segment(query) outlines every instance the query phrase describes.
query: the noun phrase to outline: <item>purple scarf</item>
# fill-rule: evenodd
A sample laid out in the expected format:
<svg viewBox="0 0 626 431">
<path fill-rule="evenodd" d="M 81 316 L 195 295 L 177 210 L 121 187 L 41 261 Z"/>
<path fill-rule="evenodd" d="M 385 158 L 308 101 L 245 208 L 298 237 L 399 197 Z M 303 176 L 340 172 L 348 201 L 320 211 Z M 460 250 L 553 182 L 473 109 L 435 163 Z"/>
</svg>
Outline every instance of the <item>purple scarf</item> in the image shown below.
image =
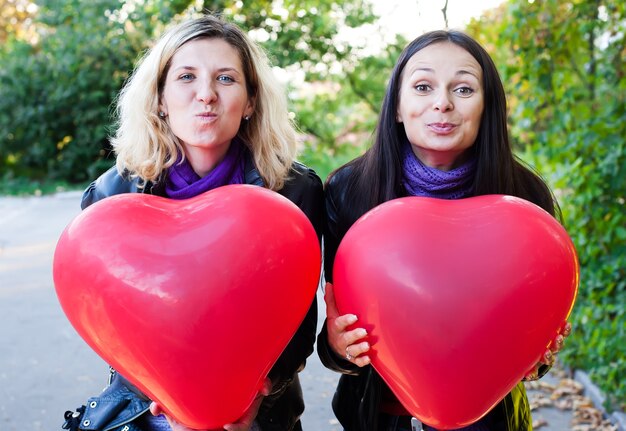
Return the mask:
<svg viewBox="0 0 626 431">
<path fill-rule="evenodd" d="M 180 156 L 176 163 L 167 170 L 167 177 L 165 183 L 165 192 L 167 197 L 174 199 L 187 199 L 221 186 L 231 184 L 242 184 L 244 180 L 244 144 L 236 138 L 233 139 L 227 152 L 224 158 L 213 170 L 203 177 L 199 177 L 193 169 L 187 158 L 181 162 L 182 157 Z"/>
<path fill-rule="evenodd" d="M 472 158 L 460 166 L 449 171 L 444 171 L 424 165 L 415 155 L 412 150 L 411 145 L 407 142 L 404 149 L 403 170 L 403 184 L 408 194 L 412 196 L 421 196 L 448 199 L 457 199 L 466 197 L 472 194 L 472 187 L 476 169 L 476 159 Z"/>
</svg>

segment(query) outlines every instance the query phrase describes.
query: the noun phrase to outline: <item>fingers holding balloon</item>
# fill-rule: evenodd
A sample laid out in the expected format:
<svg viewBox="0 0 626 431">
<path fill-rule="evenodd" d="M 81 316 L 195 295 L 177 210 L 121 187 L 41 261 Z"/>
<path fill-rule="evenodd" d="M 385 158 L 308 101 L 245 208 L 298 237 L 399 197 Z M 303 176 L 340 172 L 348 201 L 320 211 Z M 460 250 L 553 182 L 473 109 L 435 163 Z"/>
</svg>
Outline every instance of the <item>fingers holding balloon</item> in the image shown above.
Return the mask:
<svg viewBox="0 0 626 431">
<path fill-rule="evenodd" d="M 329 338 L 331 338 L 331 344 L 336 353 L 340 356 L 342 356 L 347 346 L 353 345 L 367 336 L 367 331 L 362 328 L 348 329 L 350 325 L 356 324 L 357 318 L 355 315 L 345 315 L 335 319 L 333 331 L 329 331 Z M 353 356 L 357 356 L 359 354 L 353 354 Z"/>
<path fill-rule="evenodd" d="M 264 397 L 268 395 L 271 391 L 272 385 L 269 379 L 266 378 L 259 392 L 248 409 L 238 421 L 234 423 L 224 425 L 223 429 L 227 431 L 246 431 L 250 430 L 257 415 Z"/>
<path fill-rule="evenodd" d="M 571 325 L 568 321 L 562 328 L 557 336 L 554 338 L 545 351 L 540 360 L 530 371 L 525 374 L 524 381 L 530 381 L 540 379 L 539 372 L 539 368 L 544 365 L 553 366 L 556 361 L 558 352 L 563 348 L 565 342 L 565 338 L 571 334 Z"/>
<path fill-rule="evenodd" d="M 367 335 L 367 331 L 362 328 L 348 329 L 358 321 L 357 315 L 351 314 L 346 314 L 332 318 L 328 318 L 326 323 L 329 343 L 336 355 L 345 359 L 359 366 L 363 366 L 369 364 L 369 357 L 365 356 L 361 356 L 369 350 L 369 343 L 362 341 Z"/>
<path fill-rule="evenodd" d="M 347 344 L 350 344 L 359 338 L 354 335 L 354 330 L 348 332 L 348 327 L 356 323 L 358 319 L 356 315 L 351 314 L 347 314 L 332 318 L 327 318 L 326 324 L 328 335 L 329 343 L 337 355 L 343 355 L 343 350 Z"/>
<path fill-rule="evenodd" d="M 164 412 L 160 405 L 158 403 L 152 402 L 151 403 L 149 409 L 151 414 L 154 416 L 157 416 L 161 414 L 164 414 Z"/>
<path fill-rule="evenodd" d="M 556 354 L 554 353 L 550 350 L 546 350 L 546 351 L 543 356 L 541 361 L 542 363 L 547 365 L 552 366 L 556 360 Z"/>
<path fill-rule="evenodd" d="M 559 352 L 562 348 L 564 344 L 564 338 L 563 336 L 559 334 L 554 340 L 551 346 L 551 352 L 555 353 L 555 354 Z"/>
<path fill-rule="evenodd" d="M 327 282 L 324 289 L 324 298 L 326 305 L 326 313 L 327 319 L 334 319 L 340 316 L 336 305 L 333 286 L 331 283 Z"/>
<path fill-rule="evenodd" d="M 369 343 L 364 341 L 359 343 L 348 345 L 345 350 L 345 359 L 351 362 L 360 367 L 368 365 L 371 363 L 370 359 L 368 355 L 366 355 L 370 348 Z"/>
<path fill-rule="evenodd" d="M 546 349 L 544 353 L 540 359 L 531 370 L 526 373 L 523 379 L 525 381 L 531 381 L 538 380 L 546 374 L 549 369 L 553 366 L 556 361 L 556 353 L 553 353 L 550 349 Z"/>
<path fill-rule="evenodd" d="M 534 381 L 539 379 L 538 370 L 539 366 L 535 366 L 532 370 L 526 373 L 523 380 L 526 381 Z"/>
<path fill-rule="evenodd" d="M 551 351 L 556 354 L 562 349 L 565 343 L 565 340 L 571 333 L 572 328 L 570 323 L 568 321 L 563 327 L 558 335 L 556 336 L 551 345 Z"/>
<path fill-rule="evenodd" d="M 572 328 L 572 327 L 571 323 L 567 322 L 566 322 L 562 329 L 561 334 L 564 336 L 562 337 L 567 337 L 571 334 Z"/>
<path fill-rule="evenodd" d="M 347 314 L 338 317 L 328 322 L 329 328 L 329 337 L 331 332 L 333 337 L 337 338 L 345 344 L 351 344 L 367 335 L 366 329 L 361 328 L 349 329 L 349 327 L 355 324 L 358 320 L 357 316 L 353 314 Z"/>
</svg>

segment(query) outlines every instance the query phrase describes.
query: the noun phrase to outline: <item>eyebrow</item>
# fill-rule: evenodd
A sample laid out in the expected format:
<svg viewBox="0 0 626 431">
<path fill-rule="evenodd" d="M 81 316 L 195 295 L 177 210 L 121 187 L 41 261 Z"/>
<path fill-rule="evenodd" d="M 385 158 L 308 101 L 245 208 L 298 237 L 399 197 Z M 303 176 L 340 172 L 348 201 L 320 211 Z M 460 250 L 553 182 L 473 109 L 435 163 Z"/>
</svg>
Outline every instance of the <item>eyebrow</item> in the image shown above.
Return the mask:
<svg viewBox="0 0 626 431">
<path fill-rule="evenodd" d="M 241 75 L 243 73 L 234 67 L 232 67 L 226 66 L 228 67 L 224 67 L 217 69 L 217 72 L 221 73 L 226 72 L 234 72 Z M 186 70 L 196 70 L 199 68 L 195 66 L 182 65 L 177 67 L 173 69 L 173 71 Z"/>
<path fill-rule="evenodd" d="M 234 72 L 238 74 L 242 74 L 243 73 L 236 68 L 234 67 L 223 67 L 216 70 L 219 72 Z"/>
<path fill-rule="evenodd" d="M 466 75 L 470 75 L 479 80 L 480 80 L 479 76 L 476 73 L 466 69 L 460 69 L 454 74 L 458 76 Z M 435 73 L 435 70 L 431 68 L 427 67 L 418 67 L 414 69 L 413 69 L 411 73 L 412 76 L 416 71 L 423 71 L 431 73 Z"/>
</svg>

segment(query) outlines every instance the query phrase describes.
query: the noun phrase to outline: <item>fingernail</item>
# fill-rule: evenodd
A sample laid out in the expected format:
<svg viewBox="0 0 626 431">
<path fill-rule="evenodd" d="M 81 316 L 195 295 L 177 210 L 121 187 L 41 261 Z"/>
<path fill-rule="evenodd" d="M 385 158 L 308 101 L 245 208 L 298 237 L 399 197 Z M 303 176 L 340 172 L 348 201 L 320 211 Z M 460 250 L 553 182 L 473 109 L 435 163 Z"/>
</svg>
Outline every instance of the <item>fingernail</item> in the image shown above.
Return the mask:
<svg viewBox="0 0 626 431">
<path fill-rule="evenodd" d="M 570 326 L 569 324 L 565 326 L 562 332 L 565 336 L 569 335 L 571 331 L 571 324 Z"/>
</svg>

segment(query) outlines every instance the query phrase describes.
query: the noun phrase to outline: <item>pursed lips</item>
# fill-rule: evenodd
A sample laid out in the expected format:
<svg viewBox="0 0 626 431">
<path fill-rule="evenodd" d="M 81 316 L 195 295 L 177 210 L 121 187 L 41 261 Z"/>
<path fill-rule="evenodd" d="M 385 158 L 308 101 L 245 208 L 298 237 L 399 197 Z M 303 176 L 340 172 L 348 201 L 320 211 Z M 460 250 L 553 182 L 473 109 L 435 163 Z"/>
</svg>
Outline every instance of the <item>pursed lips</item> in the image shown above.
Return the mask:
<svg viewBox="0 0 626 431">
<path fill-rule="evenodd" d="M 212 112 L 203 112 L 196 114 L 196 116 L 201 117 L 213 117 L 217 116 L 217 114 Z"/>
<path fill-rule="evenodd" d="M 444 134 L 449 133 L 456 128 L 456 124 L 450 123 L 430 123 L 426 126 L 430 129 L 436 133 L 440 134 Z"/>
<path fill-rule="evenodd" d="M 217 114 L 213 112 L 202 112 L 195 115 L 200 121 L 206 122 L 210 122 L 216 119 L 217 118 Z"/>
</svg>

